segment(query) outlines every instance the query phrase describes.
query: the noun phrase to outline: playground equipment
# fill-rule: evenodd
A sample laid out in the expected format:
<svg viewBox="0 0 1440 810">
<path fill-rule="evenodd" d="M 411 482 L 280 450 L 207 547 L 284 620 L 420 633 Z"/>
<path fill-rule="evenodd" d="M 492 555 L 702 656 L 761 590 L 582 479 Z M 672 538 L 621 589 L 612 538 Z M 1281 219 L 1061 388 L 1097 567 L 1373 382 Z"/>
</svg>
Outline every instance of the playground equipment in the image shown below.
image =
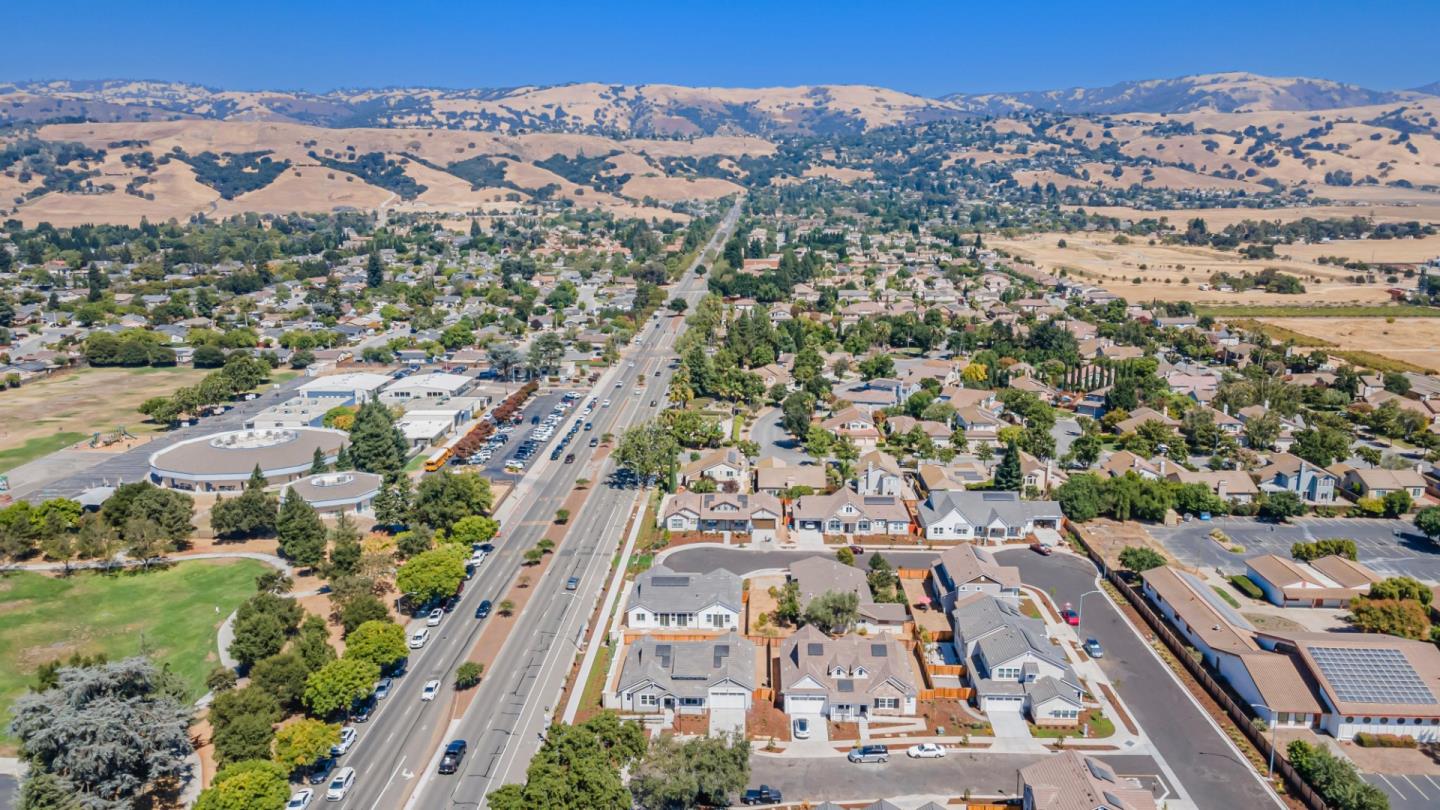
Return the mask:
<svg viewBox="0 0 1440 810">
<path fill-rule="evenodd" d="M 129 432 L 124 425 L 118 425 L 115 430 L 110 433 L 103 436 L 100 432 L 95 432 L 92 436 L 88 446 L 92 448 L 103 446 L 107 447 L 128 439 L 136 439 L 137 437 Z"/>
</svg>

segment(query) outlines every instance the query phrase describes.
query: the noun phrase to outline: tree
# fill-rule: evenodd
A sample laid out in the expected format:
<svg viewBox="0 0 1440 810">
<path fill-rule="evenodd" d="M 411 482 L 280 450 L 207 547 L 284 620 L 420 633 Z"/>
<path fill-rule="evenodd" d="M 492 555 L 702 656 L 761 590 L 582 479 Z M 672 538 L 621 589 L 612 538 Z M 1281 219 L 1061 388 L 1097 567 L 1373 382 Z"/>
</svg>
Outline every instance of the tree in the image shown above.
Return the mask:
<svg viewBox="0 0 1440 810">
<path fill-rule="evenodd" d="M 21 788 L 18 810 L 85 810 L 75 788 L 66 780 L 58 775 L 46 772 L 28 773 Z M 0 255 L 9 255 L 0 250 Z"/>
<path fill-rule="evenodd" d="M 455 594 L 464 576 L 465 557 L 462 550 L 450 545 L 418 554 L 405 562 L 400 568 L 396 577 L 396 586 L 418 604 L 428 604 Z"/>
<path fill-rule="evenodd" d="M 1282 491 L 1269 494 L 1260 505 L 1258 513 L 1260 517 L 1278 522 L 1285 522 L 1288 518 L 1303 515 L 1306 510 L 1305 504 L 1295 492 Z"/>
<path fill-rule="evenodd" d="M 457 668 L 455 678 L 455 687 L 462 690 L 472 688 L 480 683 L 483 671 L 483 665 L 475 662 L 466 661 Z"/>
<path fill-rule="evenodd" d="M 304 697 L 304 703 L 314 716 L 325 718 L 347 709 L 356 702 L 371 694 L 380 675 L 380 668 L 372 662 L 355 658 L 341 658 L 326 664 L 308 677 Z"/>
<path fill-rule="evenodd" d="M 1363 780 L 1352 763 L 1331 753 L 1322 745 L 1312 745 L 1302 740 L 1294 740 L 1286 746 L 1286 758 L 1304 781 L 1313 787 L 1330 807 L 1340 810 L 1389 810 L 1388 796 L 1379 788 Z"/>
<path fill-rule="evenodd" d="M 488 542 L 495 537 L 499 529 L 499 523 L 494 519 L 481 515 L 473 515 L 462 518 L 453 524 L 446 540 L 465 546 Z"/>
<path fill-rule="evenodd" d="M 844 565 L 853 566 L 855 562 L 855 553 L 847 546 L 840 546 L 836 552 L 836 557 L 837 561 Z"/>
<path fill-rule="evenodd" d="M 361 624 L 345 637 L 345 657 L 368 661 L 383 669 L 406 657 L 409 652 L 404 628 L 392 621 L 372 620 Z"/>
<path fill-rule="evenodd" d="M 120 532 L 121 539 L 127 543 L 133 543 L 135 539 L 128 529 L 133 527 L 131 521 L 137 519 L 154 524 L 145 528 L 161 540 L 166 541 L 173 546 L 186 541 L 194 529 L 190 522 L 194 506 L 193 498 L 180 492 L 160 488 L 147 481 L 123 484 L 101 505 L 101 516 Z"/>
<path fill-rule="evenodd" d="M 798 391 L 787 395 L 782 404 L 782 425 L 791 435 L 801 439 L 805 438 L 809 430 L 814 411 L 815 397 L 806 391 Z"/>
<path fill-rule="evenodd" d="M 242 715 L 223 725 L 215 725 L 212 736 L 216 760 L 223 765 L 253 759 L 268 758 L 274 734 L 273 720 L 256 715 Z"/>
<path fill-rule="evenodd" d="M 1430 623 L 1427 616 L 1428 610 L 1420 601 L 1403 599 L 1375 599 L 1363 597 L 1356 597 L 1351 600 L 1349 622 L 1363 632 L 1380 633 L 1418 640 L 1428 640 L 1430 635 Z"/>
<path fill-rule="evenodd" d="M 248 666 L 261 659 L 279 653 L 287 638 L 298 626 L 304 611 L 295 601 L 270 593 L 258 593 L 239 607 L 233 629 L 233 638 L 230 648 L 231 655 L 244 666 Z"/>
<path fill-rule="evenodd" d="M 307 568 L 317 566 L 324 558 L 326 539 L 326 529 L 316 510 L 293 487 L 288 489 L 279 511 L 276 526 L 281 554 L 296 564 Z"/>
<path fill-rule="evenodd" d="M 309 718 L 301 718 L 285 725 L 276 732 L 273 757 L 276 762 L 288 768 L 293 769 L 310 765 L 327 755 L 331 748 L 340 742 L 340 726 Z"/>
<path fill-rule="evenodd" d="M 284 709 L 291 711 L 300 710 L 305 683 L 311 671 L 306 661 L 295 652 L 283 652 L 257 661 L 249 670 L 250 684 L 274 696 Z"/>
<path fill-rule="evenodd" d="M 196 801 L 195 810 L 272 810 L 283 806 L 289 795 L 288 774 L 282 766 L 265 760 L 251 759 L 226 766 L 217 773 L 211 787 L 202 792 Z"/>
<path fill-rule="evenodd" d="M 672 434 L 657 422 L 650 422 L 627 430 L 622 436 L 616 452 L 617 463 L 628 470 L 639 479 L 657 478 L 672 469 L 679 446 Z"/>
<path fill-rule="evenodd" d="M 1120 552 L 1119 561 L 1124 568 L 1136 573 L 1140 573 L 1166 564 L 1166 559 L 1161 553 L 1147 547 L 1128 546 Z"/>
<path fill-rule="evenodd" d="M 1440 506 L 1433 506 L 1418 510 L 1413 519 L 1415 527 L 1430 540 L 1434 542 L 1440 541 Z"/>
<path fill-rule="evenodd" d="M 192 748 L 188 733 L 191 708 L 160 690 L 160 671 L 147 660 L 139 657 L 96 666 L 60 669 L 55 688 L 21 696 L 13 703 L 11 729 L 31 770 L 26 781 L 45 775 L 57 777 L 85 799 L 85 807 L 115 810 L 131 807 L 140 795 L 159 780 L 178 779 L 186 773 Z"/>
<path fill-rule="evenodd" d="M 995 471 L 994 478 L 994 486 L 996 490 L 1019 491 L 1023 485 L 1023 479 L 1018 451 L 1015 443 L 1011 442 L 1006 445 L 1000 462 Z"/>
<path fill-rule="evenodd" d="M 548 729 L 542 746 L 527 768 L 525 783 L 508 785 L 487 795 L 487 801 L 492 810 L 532 810 L 543 807 L 547 810 L 631 810 L 635 801 L 621 779 L 620 770 L 631 765 L 645 750 L 645 738 L 637 723 L 616 721 L 612 713 L 603 712 L 577 725 L 554 725 Z"/>
<path fill-rule="evenodd" d="M 1413 499 L 1406 489 L 1397 489 L 1386 493 L 1382 500 L 1384 515 L 1388 518 L 1397 518 L 1408 512 L 1413 504 Z"/>
<path fill-rule="evenodd" d="M 372 399 L 363 404 L 356 413 L 350 433 L 349 458 L 355 469 L 392 478 L 402 473 L 408 452 L 408 444 L 396 426 L 388 408 L 377 400 Z"/>
<path fill-rule="evenodd" d="M 363 551 L 361 546 L 359 533 L 348 516 L 343 514 L 329 533 L 330 550 L 326 576 L 332 579 L 337 577 L 356 574 L 359 570 Z"/>
<path fill-rule="evenodd" d="M 663 737 L 656 740 L 636 769 L 631 784 L 631 790 L 637 803 L 644 808 L 685 808 L 728 805 L 729 797 L 743 790 L 750 777 L 750 744 L 738 733 L 728 737 L 697 737 L 680 742 L 672 737 Z"/>
<path fill-rule="evenodd" d="M 343 628 L 346 633 L 350 633 L 366 622 L 374 620 L 389 620 L 389 611 L 381 601 L 371 593 L 365 593 L 344 601 L 339 612 L 339 617 Z"/>
<path fill-rule="evenodd" d="M 1426 606 L 1431 605 L 1433 598 L 1433 591 L 1427 586 L 1415 579 L 1407 576 L 1393 576 L 1372 584 L 1367 595 L 1371 599 L 1414 600 Z"/>
<path fill-rule="evenodd" d="M 383 526 L 392 528 L 405 526 L 410 523 L 413 509 L 413 496 L 409 477 L 401 475 L 396 481 L 383 485 L 373 504 L 376 521 Z"/>
<path fill-rule="evenodd" d="M 1099 458 L 1103 448 L 1103 443 L 1098 435 L 1087 433 L 1075 438 L 1070 447 L 1070 452 L 1075 463 L 1085 468 L 1092 467 Z"/>
<path fill-rule="evenodd" d="M 1252 449 L 1259 451 L 1264 451 L 1272 449 L 1276 440 L 1279 436 L 1282 426 L 1278 415 L 1269 410 L 1259 416 L 1246 421 L 1243 428 L 1243 434 L 1247 445 Z"/>
<path fill-rule="evenodd" d="M 554 332 L 543 332 L 532 340 L 528 351 L 527 360 L 529 366 L 538 374 L 544 374 L 557 367 L 564 356 L 564 344 L 562 338 Z"/>
<path fill-rule="evenodd" d="M 317 446 L 313 452 L 311 467 L 309 473 L 311 475 L 320 475 L 329 471 L 329 466 L 326 460 L 324 452 L 321 447 Z"/>
<path fill-rule="evenodd" d="M 211 511 L 211 527 L 217 537 L 228 539 L 236 539 L 269 535 L 275 533 L 278 516 L 278 504 L 276 498 L 265 490 L 266 480 L 257 464 L 241 495 L 234 498 L 217 500 Z"/>
<path fill-rule="evenodd" d="M 1340 538 L 1332 538 L 1306 542 L 1297 542 L 1293 544 L 1291 550 L 1292 558 L 1304 562 L 1308 562 L 1327 556 L 1340 556 L 1353 561 L 1357 559 L 1358 549 L 1355 540 Z"/>
<path fill-rule="evenodd" d="M 845 632 L 854 624 L 858 617 L 858 595 L 852 591 L 828 591 L 811 599 L 804 609 L 804 621 L 828 633 L 837 634 Z"/>
<path fill-rule="evenodd" d="M 449 529 L 462 519 L 487 513 L 492 506 L 493 500 L 489 481 L 474 473 L 452 473 L 448 471 L 441 471 L 424 477 L 418 486 L 412 517 L 414 521 L 436 530 Z"/>
<path fill-rule="evenodd" d="M 1066 482 L 1056 489 L 1056 498 L 1067 518 L 1076 522 L 1082 522 L 1092 519 L 1105 511 L 1105 497 L 1104 484 L 1096 475 L 1089 473 L 1082 473 L 1071 476 Z"/>
<path fill-rule="evenodd" d="M 378 252 L 372 251 L 367 259 L 366 272 L 367 287 L 372 288 L 376 288 L 382 286 L 385 282 L 384 270 L 385 269 Z"/>
</svg>

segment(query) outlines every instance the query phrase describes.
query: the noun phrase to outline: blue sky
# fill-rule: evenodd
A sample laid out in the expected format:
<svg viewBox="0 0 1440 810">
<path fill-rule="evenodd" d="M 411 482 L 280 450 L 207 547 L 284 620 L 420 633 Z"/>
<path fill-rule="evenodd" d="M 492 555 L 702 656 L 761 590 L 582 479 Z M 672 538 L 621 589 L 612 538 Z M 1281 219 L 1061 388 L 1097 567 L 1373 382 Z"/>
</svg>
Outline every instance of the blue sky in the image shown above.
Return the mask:
<svg viewBox="0 0 1440 810">
<path fill-rule="evenodd" d="M 462 2 L 270 2 L 90 2 L 42 3 L 22 0 L 6 10 L 0 80 L 51 78 L 144 78 L 191 81 L 225 88 L 314 90 L 405 85 L 489 87 L 586 81 L 734 86 L 864 82 L 927 95 L 1099 85 L 1125 80 L 1228 70 L 1329 78 L 1381 89 L 1401 89 L 1440 80 L 1440 2 L 1264 2 L 1022 2 L 749 2 Z"/>
</svg>

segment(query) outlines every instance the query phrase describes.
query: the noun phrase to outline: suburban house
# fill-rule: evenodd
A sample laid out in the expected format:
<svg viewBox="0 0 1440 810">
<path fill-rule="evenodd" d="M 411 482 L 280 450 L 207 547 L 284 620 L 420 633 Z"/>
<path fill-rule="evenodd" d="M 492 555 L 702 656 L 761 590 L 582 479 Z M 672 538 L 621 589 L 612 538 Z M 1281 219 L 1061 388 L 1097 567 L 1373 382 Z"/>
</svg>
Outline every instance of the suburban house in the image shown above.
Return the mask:
<svg viewBox="0 0 1440 810">
<path fill-rule="evenodd" d="M 726 491 L 744 491 L 748 488 L 749 478 L 749 462 L 745 455 L 734 447 L 718 449 L 704 455 L 699 459 L 683 466 L 679 472 L 679 483 L 684 486 L 689 486 L 704 477 L 713 481 Z"/>
<path fill-rule="evenodd" d="M 1269 602 L 1282 607 L 1308 607 L 1341 608 L 1347 606 L 1352 598 L 1367 593 L 1373 583 L 1380 581 L 1381 577 L 1362 564 L 1337 555 L 1326 556 L 1307 564 L 1275 555 L 1261 555 L 1246 560 L 1246 576 L 1260 588 Z"/>
<path fill-rule="evenodd" d="M 989 550 L 972 544 L 960 544 L 946 549 L 931 568 L 931 585 L 944 611 L 949 612 L 958 599 L 976 593 L 982 593 L 992 596 L 1018 598 L 1021 580 L 1018 567 L 1000 565 Z"/>
<path fill-rule="evenodd" d="M 620 711 L 651 714 L 670 711 L 681 714 L 700 714 L 720 709 L 747 711 L 750 707 L 757 679 L 757 652 L 754 644 L 742 636 L 732 632 L 701 641 L 669 641 L 662 635 L 647 635 L 637 638 L 628 649 L 612 699 L 607 702 Z"/>
<path fill-rule="evenodd" d="M 1072 750 L 1051 755 L 1020 769 L 1019 775 L 1023 796 L 1023 810 L 1155 810 L 1158 806 L 1149 789 L 1135 780 L 1121 778 L 1109 766 L 1097 759 Z"/>
<path fill-rule="evenodd" d="M 1423 475 L 1415 469 L 1392 470 L 1379 468 L 1351 468 L 1343 473 L 1342 488 L 1355 497 L 1383 498 L 1391 492 L 1404 491 L 1413 499 L 1418 499 L 1425 494 L 1426 484 Z"/>
<path fill-rule="evenodd" d="M 863 496 L 847 488 L 827 495 L 807 495 L 796 500 L 791 509 L 792 523 L 796 528 L 828 534 L 865 535 L 904 535 L 910 531 L 910 515 L 903 502 L 896 496 Z"/>
<path fill-rule="evenodd" d="M 781 643 L 779 690 L 784 711 L 791 716 L 825 717 L 838 721 L 853 721 L 872 716 L 914 716 L 919 692 L 913 658 L 894 638 L 848 635 L 838 639 L 829 637 L 811 625 L 807 625 Z"/>
<path fill-rule="evenodd" d="M 808 487 L 814 492 L 823 492 L 829 487 L 825 467 L 818 465 L 790 465 L 778 458 L 769 457 L 760 460 L 754 467 L 754 491 L 777 497 L 782 497 L 791 490 L 797 487 Z"/>
<path fill-rule="evenodd" d="M 756 494 L 703 493 L 683 492 L 670 498 L 663 511 L 663 525 L 672 531 L 731 532 L 752 533 L 756 531 L 772 531 L 777 528 L 783 513 L 780 501 L 771 495 Z"/>
<path fill-rule="evenodd" d="M 967 676 L 975 690 L 976 706 L 984 711 L 1014 711 L 1027 713 L 1037 725 L 1074 726 L 1083 712 L 1083 688 L 1060 648 L 1048 639 L 1043 621 L 1024 616 L 1013 600 L 1001 599 L 982 593 L 972 593 L 955 602 L 950 615 L 955 647 L 967 664 Z"/>
<path fill-rule="evenodd" d="M 876 450 L 865 454 L 860 457 L 856 466 L 856 491 L 863 496 L 891 496 L 904 497 L 910 490 L 897 460 L 888 453 Z"/>
<path fill-rule="evenodd" d="M 956 425 L 964 431 L 967 443 L 972 449 L 982 445 L 999 446 L 999 430 L 1008 424 L 993 413 L 978 406 L 968 406 L 957 409 L 955 416 Z"/>
<path fill-rule="evenodd" d="M 927 539 L 992 543 L 1022 540 L 1038 528 L 1057 529 L 1063 517 L 1059 504 L 1054 501 L 1023 501 L 1017 492 L 995 491 L 947 491 L 935 490 L 917 507 L 917 518 Z"/>
<path fill-rule="evenodd" d="M 1336 490 L 1340 482 L 1337 476 L 1326 470 L 1289 453 L 1276 453 L 1271 455 L 1269 464 L 1256 473 L 1260 489 L 1269 492 L 1289 491 L 1295 493 L 1308 503 L 1327 504 L 1334 502 Z"/>
<path fill-rule="evenodd" d="M 741 578 L 725 569 L 718 569 L 704 574 L 676 572 L 663 565 L 657 565 L 636 576 L 625 609 L 627 627 L 644 630 L 687 628 L 707 630 L 737 630 L 743 607 Z"/>
<path fill-rule="evenodd" d="M 874 421 L 867 413 L 851 405 L 820 423 L 821 427 L 840 436 L 849 437 L 861 451 L 873 450 L 878 442 L 879 433 Z"/>
<path fill-rule="evenodd" d="M 844 564 L 828 556 L 813 556 L 792 563 L 789 569 L 789 577 L 798 587 L 798 600 L 802 610 L 811 600 L 828 592 L 855 593 L 862 603 L 871 601 L 872 597 L 865 572 L 859 568 Z"/>
<path fill-rule="evenodd" d="M 1205 485 L 1218 497 L 1231 503 L 1246 504 L 1253 502 L 1259 495 L 1259 489 L 1247 473 L 1241 470 L 1203 470 L 1192 472 L 1177 465 L 1167 473 L 1167 479 L 1184 483 L 1197 483 Z"/>
<path fill-rule="evenodd" d="M 1126 473 L 1133 472 L 1139 477 L 1150 480 L 1160 480 L 1166 477 L 1173 468 L 1163 456 L 1153 462 L 1128 450 L 1120 450 L 1113 453 L 1099 465 L 1098 471 L 1108 477 L 1114 478 L 1123 477 Z"/>
</svg>

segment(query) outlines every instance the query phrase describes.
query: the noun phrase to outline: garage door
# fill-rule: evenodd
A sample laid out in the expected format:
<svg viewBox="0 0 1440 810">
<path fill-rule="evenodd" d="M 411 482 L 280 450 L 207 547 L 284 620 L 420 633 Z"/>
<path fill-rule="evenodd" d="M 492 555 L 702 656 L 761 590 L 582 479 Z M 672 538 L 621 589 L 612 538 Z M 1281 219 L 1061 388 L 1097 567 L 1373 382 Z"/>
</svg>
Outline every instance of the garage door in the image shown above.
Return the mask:
<svg viewBox="0 0 1440 810">
<path fill-rule="evenodd" d="M 822 697 L 788 696 L 785 701 L 786 713 L 793 715 L 818 715 L 822 713 L 826 698 Z"/>
<path fill-rule="evenodd" d="M 731 691 L 715 691 L 710 694 L 711 709 L 745 709 L 747 704 L 748 692 L 733 690 Z"/>
<path fill-rule="evenodd" d="M 1010 711 L 1018 711 L 1023 710 L 1024 699 L 1023 696 L 987 696 L 982 710 L 987 711 L 993 710 Z"/>
</svg>

